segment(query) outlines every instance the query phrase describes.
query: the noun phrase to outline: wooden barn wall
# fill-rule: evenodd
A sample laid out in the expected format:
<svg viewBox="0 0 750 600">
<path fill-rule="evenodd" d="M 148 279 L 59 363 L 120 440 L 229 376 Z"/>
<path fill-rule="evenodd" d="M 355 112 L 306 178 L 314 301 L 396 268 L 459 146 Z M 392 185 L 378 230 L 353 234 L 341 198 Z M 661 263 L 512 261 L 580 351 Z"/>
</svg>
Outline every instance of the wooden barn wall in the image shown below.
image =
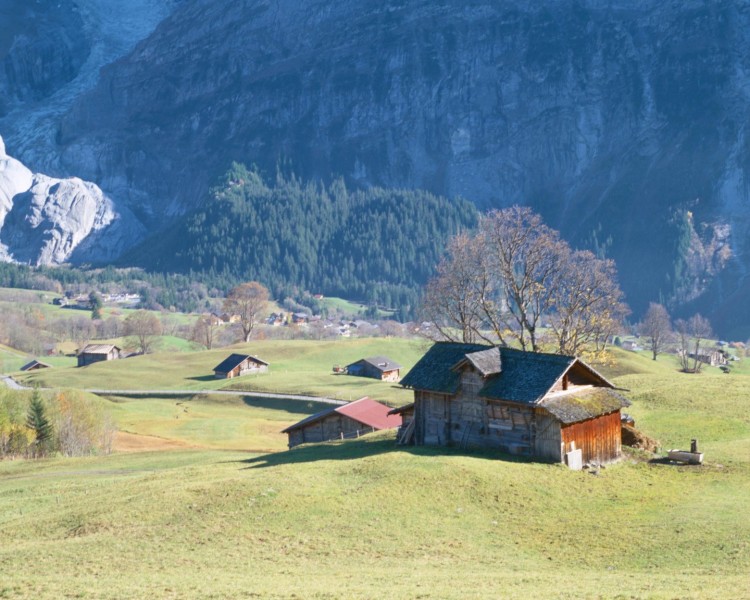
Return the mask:
<svg viewBox="0 0 750 600">
<path fill-rule="evenodd" d="M 561 433 L 565 451 L 568 451 L 570 442 L 575 442 L 577 448 L 582 449 L 583 461 L 602 463 L 616 460 L 621 454 L 621 421 L 620 410 L 610 414 L 562 427 Z"/>
<path fill-rule="evenodd" d="M 415 395 L 415 442 L 419 445 L 446 445 L 447 402 L 449 397 L 444 394 L 416 390 Z"/>
<path fill-rule="evenodd" d="M 370 378 L 381 379 L 382 374 L 380 370 L 366 362 L 361 362 L 362 367 L 361 376 Z"/>
<path fill-rule="evenodd" d="M 244 375 L 250 373 L 259 373 L 267 371 L 267 366 L 250 360 L 251 359 L 247 359 L 239 365 L 240 368 L 239 375 Z"/>
<path fill-rule="evenodd" d="M 462 374 L 460 390 L 455 396 L 419 391 L 415 391 L 415 439 L 417 444 L 436 445 L 451 445 L 467 448 L 496 448 L 510 453 L 526 455 L 532 454 L 535 425 L 534 409 L 515 404 L 489 401 L 477 395 L 484 383 L 480 375 L 473 370 L 467 369 Z"/>
<path fill-rule="evenodd" d="M 343 432 L 344 437 L 354 437 L 359 430 L 360 435 L 372 432 L 373 428 L 365 425 L 346 416 L 336 413 L 301 428 L 289 432 L 289 447 L 304 443 L 313 443 L 322 442 L 340 439 Z"/>
<path fill-rule="evenodd" d="M 562 448 L 561 423 L 551 415 L 545 409 L 536 409 L 536 432 L 534 444 L 534 455 L 544 459 L 562 463 L 564 454 Z"/>
<path fill-rule="evenodd" d="M 517 404 L 494 401 L 489 401 L 486 405 L 486 411 L 488 418 L 487 430 L 483 446 L 493 447 L 512 454 L 529 455 L 534 455 L 534 441 L 536 430 L 536 420 L 533 408 Z"/>
<path fill-rule="evenodd" d="M 391 382 L 395 382 L 399 381 L 399 370 L 394 370 L 392 371 L 387 371 L 378 376 L 380 378 L 384 381 Z"/>
</svg>

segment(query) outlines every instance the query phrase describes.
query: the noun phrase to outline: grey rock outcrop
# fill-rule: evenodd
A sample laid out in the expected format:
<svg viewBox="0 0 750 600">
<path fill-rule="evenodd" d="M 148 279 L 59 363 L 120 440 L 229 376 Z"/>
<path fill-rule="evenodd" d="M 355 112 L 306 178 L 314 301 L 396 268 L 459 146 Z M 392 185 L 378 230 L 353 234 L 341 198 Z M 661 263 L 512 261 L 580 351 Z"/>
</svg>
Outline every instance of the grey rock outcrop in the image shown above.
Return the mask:
<svg viewBox="0 0 750 600">
<path fill-rule="evenodd" d="M 0 259 L 34 265 L 58 264 L 70 261 L 99 263 L 111 261 L 143 235 L 143 229 L 129 213 L 116 210 L 112 201 L 95 184 L 76 178 L 59 179 L 33 173 L 18 161 L 5 155 L 4 145 L 0 137 Z"/>
</svg>

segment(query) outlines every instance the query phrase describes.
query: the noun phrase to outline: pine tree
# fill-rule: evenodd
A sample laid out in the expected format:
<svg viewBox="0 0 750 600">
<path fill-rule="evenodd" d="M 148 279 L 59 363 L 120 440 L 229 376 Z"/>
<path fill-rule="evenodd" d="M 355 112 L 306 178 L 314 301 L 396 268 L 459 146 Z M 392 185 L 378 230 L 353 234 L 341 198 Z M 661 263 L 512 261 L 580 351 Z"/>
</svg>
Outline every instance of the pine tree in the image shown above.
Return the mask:
<svg viewBox="0 0 750 600">
<path fill-rule="evenodd" d="M 35 439 L 32 452 L 36 456 L 43 456 L 46 452 L 52 437 L 52 427 L 47 418 L 45 408 L 39 390 L 35 389 L 32 395 L 27 414 L 26 426 L 35 433 Z"/>
</svg>

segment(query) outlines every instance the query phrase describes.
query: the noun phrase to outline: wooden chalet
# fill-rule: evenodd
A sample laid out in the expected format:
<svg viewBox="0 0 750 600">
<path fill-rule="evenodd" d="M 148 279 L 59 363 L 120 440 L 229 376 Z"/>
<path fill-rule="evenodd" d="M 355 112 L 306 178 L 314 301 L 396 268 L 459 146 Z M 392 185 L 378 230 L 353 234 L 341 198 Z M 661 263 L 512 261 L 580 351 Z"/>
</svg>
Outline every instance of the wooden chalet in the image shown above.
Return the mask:
<svg viewBox="0 0 750 600">
<path fill-rule="evenodd" d="M 260 373 L 268 371 L 269 363 L 251 355 L 233 353 L 218 365 L 214 369 L 215 378 L 218 379 L 224 378 L 229 379 L 252 373 Z"/>
<path fill-rule="evenodd" d="M 20 367 L 20 371 L 32 371 L 52 367 L 48 364 L 35 359 Z"/>
<path fill-rule="evenodd" d="M 310 416 L 283 430 L 282 433 L 287 433 L 289 439 L 288 444 L 290 449 L 300 444 L 321 442 L 358 437 L 379 430 L 395 428 L 401 426 L 401 417 L 397 415 L 389 415 L 389 407 L 367 397 L 363 397 L 356 401 L 346 404 L 330 408 Z"/>
<path fill-rule="evenodd" d="M 621 454 L 621 409 L 631 403 L 616 391 L 615 386 L 581 360 L 574 357 L 536 353 L 476 344 L 436 343 L 403 379 L 400 384 L 414 390 L 413 430 L 406 441 L 421 445 L 453 445 L 461 447 L 497 448 L 502 451 L 557 462 L 565 462 L 567 453 L 580 451 L 577 459 L 585 463 L 603 463 L 616 460 Z"/>
<path fill-rule="evenodd" d="M 119 359 L 121 356 L 121 349 L 115 345 L 107 344 L 89 344 L 84 349 L 79 352 L 77 359 L 77 366 L 82 367 L 93 363 Z"/>
<path fill-rule="evenodd" d="M 399 380 L 401 366 L 387 357 L 383 356 L 374 356 L 376 357 L 365 358 L 355 362 L 347 366 L 347 373 L 350 375 L 379 379 L 383 381 L 396 382 Z"/>
</svg>

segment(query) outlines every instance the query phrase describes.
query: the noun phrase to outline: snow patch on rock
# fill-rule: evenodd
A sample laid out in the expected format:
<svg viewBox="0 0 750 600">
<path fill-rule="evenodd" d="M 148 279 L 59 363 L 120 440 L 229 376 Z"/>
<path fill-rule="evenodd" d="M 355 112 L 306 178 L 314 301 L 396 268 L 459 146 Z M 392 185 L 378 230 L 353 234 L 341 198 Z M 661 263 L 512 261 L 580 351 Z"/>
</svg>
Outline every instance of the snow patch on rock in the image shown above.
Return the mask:
<svg viewBox="0 0 750 600">
<path fill-rule="evenodd" d="M 132 214 L 118 212 L 110 198 L 95 184 L 76 178 L 59 179 L 40 174 L 34 174 L 19 161 L 6 155 L 4 144 L 0 137 L 0 260 L 39 265 L 59 264 L 73 260 L 77 262 L 104 262 L 114 258 L 143 235 L 143 228 Z"/>
</svg>

